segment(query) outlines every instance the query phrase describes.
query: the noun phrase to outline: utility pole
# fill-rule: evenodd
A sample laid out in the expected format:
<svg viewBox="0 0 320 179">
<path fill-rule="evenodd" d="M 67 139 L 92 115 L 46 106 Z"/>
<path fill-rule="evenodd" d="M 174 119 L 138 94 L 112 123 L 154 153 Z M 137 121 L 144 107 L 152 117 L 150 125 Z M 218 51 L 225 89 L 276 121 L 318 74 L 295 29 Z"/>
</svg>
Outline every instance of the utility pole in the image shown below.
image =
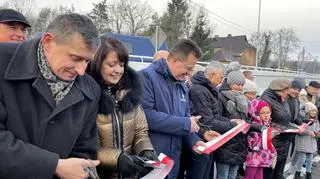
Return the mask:
<svg viewBox="0 0 320 179">
<path fill-rule="evenodd" d="M 261 42 L 260 41 L 260 24 L 261 10 L 261 0 L 259 0 L 259 5 L 258 20 L 258 26 L 257 30 L 258 38 L 258 44 L 259 44 L 256 50 L 257 51 L 256 56 L 256 70 L 258 66 L 259 55 L 258 57 L 259 53 L 258 53 L 260 49 L 259 50 Z"/>
<path fill-rule="evenodd" d="M 303 69 L 304 69 L 304 65 L 302 64 L 304 64 L 305 54 L 305 49 L 303 46 L 302 56 L 301 67 L 299 68 Z M 299 71 L 300 69 L 297 70 Z"/>
<path fill-rule="evenodd" d="M 160 47 L 158 47 L 159 37 L 159 25 L 157 25 L 156 28 L 156 39 L 155 52 L 158 52 L 158 48 Z"/>
</svg>

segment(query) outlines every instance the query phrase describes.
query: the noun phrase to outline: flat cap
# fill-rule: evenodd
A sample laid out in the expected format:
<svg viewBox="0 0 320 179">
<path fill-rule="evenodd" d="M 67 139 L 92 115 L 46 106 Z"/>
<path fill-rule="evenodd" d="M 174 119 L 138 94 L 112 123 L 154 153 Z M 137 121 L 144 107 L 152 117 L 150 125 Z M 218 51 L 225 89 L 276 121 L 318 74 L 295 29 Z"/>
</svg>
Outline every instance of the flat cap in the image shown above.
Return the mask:
<svg viewBox="0 0 320 179">
<path fill-rule="evenodd" d="M 273 80 L 270 85 L 271 86 L 269 86 L 271 90 L 278 91 L 280 91 L 291 87 L 291 82 L 289 80 L 283 79 L 275 79 L 277 80 Z"/>
<path fill-rule="evenodd" d="M 30 25 L 25 16 L 19 12 L 15 10 L 11 9 L 0 9 L 0 23 L 17 22 L 21 23 L 28 27 L 30 27 Z"/>
</svg>

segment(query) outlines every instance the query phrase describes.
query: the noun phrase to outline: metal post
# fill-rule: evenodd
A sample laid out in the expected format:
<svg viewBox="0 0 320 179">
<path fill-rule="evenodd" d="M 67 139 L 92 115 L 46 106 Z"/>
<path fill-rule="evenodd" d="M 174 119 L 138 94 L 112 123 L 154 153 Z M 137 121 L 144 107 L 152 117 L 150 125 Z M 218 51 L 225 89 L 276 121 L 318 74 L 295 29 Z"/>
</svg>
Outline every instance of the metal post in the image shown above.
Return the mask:
<svg viewBox="0 0 320 179">
<path fill-rule="evenodd" d="M 159 34 L 159 27 L 157 24 L 156 29 L 156 43 L 155 48 L 156 46 L 155 52 L 157 52 L 159 47 L 158 48 Z"/>
<path fill-rule="evenodd" d="M 258 51 L 256 52 L 259 52 L 259 48 L 261 43 L 260 42 L 260 22 L 261 8 L 261 0 L 259 0 L 259 5 L 258 20 L 258 29 L 257 27 L 258 42 L 259 44 L 256 50 Z M 256 53 L 256 70 L 258 67 L 258 62 L 259 56 L 258 58 L 258 53 Z"/>
</svg>

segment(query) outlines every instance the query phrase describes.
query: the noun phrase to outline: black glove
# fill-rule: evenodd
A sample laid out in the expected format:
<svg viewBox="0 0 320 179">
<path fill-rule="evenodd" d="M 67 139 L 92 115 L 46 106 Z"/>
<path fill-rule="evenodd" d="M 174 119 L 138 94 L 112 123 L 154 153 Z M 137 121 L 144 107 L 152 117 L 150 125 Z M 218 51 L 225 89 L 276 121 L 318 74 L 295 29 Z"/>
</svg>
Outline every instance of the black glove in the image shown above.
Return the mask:
<svg viewBox="0 0 320 179">
<path fill-rule="evenodd" d="M 130 155 L 123 153 L 119 156 L 118 161 L 118 170 L 123 177 L 133 177 L 137 176 L 142 177 L 149 173 L 152 169 L 152 168 L 142 166 L 144 165 L 143 160 L 138 156 L 134 155 Z"/>
<path fill-rule="evenodd" d="M 158 158 L 155 152 L 151 150 L 144 150 L 140 152 L 139 156 L 142 157 L 146 158 L 147 159 L 153 161 L 158 161 Z"/>
</svg>

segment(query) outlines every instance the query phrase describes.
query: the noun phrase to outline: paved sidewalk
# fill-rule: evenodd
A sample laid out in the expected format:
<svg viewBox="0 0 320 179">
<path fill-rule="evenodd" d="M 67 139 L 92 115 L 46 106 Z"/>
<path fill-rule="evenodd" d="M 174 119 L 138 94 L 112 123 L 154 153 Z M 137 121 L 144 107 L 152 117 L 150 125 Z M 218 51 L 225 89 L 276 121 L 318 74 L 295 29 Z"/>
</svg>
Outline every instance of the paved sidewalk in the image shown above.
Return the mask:
<svg viewBox="0 0 320 179">
<path fill-rule="evenodd" d="M 313 161 L 312 174 L 312 178 L 316 179 L 320 179 L 320 157 L 319 155 L 315 157 L 314 157 Z M 285 167 L 285 173 L 286 179 L 292 179 L 294 178 L 294 174 L 291 174 L 289 173 L 291 162 L 288 162 Z M 302 173 L 305 174 L 305 170 L 304 167 Z"/>
</svg>

